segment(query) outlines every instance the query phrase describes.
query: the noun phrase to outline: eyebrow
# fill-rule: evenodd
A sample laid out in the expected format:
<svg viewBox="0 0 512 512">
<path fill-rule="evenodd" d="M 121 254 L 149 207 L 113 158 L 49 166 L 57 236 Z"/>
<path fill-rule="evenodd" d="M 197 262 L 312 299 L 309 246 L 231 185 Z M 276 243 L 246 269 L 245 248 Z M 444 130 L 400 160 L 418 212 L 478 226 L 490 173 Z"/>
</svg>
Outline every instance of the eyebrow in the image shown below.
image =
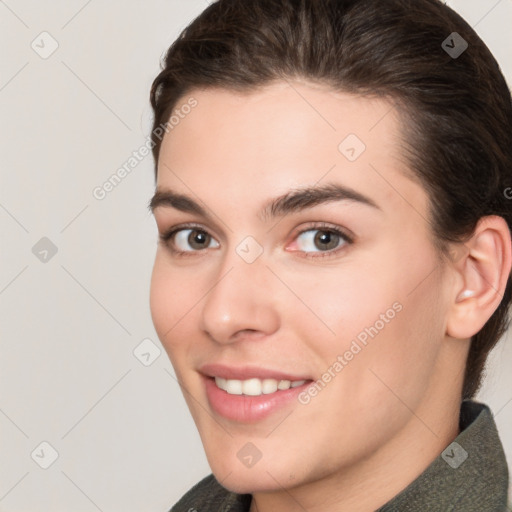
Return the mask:
<svg viewBox="0 0 512 512">
<path fill-rule="evenodd" d="M 378 204 L 370 198 L 348 187 L 333 183 L 329 183 L 324 185 L 307 187 L 291 190 L 287 193 L 271 200 L 264 205 L 261 214 L 264 219 L 269 219 L 304 210 L 322 204 L 338 201 L 351 201 L 377 209 L 382 210 Z M 171 207 L 183 212 L 197 214 L 206 218 L 210 217 L 206 209 L 190 197 L 173 191 L 169 189 L 161 189 L 156 191 L 147 207 L 153 212 L 159 207 Z"/>
</svg>

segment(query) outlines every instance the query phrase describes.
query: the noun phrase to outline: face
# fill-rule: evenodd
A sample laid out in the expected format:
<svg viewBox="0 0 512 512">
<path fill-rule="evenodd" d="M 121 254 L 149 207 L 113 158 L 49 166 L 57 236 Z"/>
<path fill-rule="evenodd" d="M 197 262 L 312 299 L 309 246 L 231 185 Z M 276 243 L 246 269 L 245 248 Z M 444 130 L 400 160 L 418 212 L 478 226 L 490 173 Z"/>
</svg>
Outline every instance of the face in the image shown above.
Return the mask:
<svg viewBox="0 0 512 512">
<path fill-rule="evenodd" d="M 225 486 L 236 492 L 253 492 L 304 485 L 340 474 L 354 474 L 372 459 L 388 456 L 405 439 L 434 437 L 417 418 L 429 418 L 431 430 L 435 430 L 436 397 L 447 377 L 438 370 L 445 332 L 445 310 L 448 298 L 427 220 L 427 194 L 421 186 L 410 179 L 400 151 L 400 119 L 388 101 L 349 95 L 302 83 L 279 82 L 245 95 L 220 89 L 193 91 L 197 106 L 165 135 L 160 155 L 154 213 L 160 235 L 151 284 L 151 312 L 156 331 L 169 356 L 204 445 L 213 473 Z"/>
</svg>

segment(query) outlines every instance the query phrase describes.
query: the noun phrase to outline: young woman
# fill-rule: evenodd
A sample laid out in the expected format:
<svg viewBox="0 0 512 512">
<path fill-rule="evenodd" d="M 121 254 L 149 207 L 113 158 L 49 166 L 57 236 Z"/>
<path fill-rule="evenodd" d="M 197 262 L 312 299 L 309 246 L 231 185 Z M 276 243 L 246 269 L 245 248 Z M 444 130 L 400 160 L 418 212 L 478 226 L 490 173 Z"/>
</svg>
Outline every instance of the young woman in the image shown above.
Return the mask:
<svg viewBox="0 0 512 512">
<path fill-rule="evenodd" d="M 479 386 L 487 355 L 505 331 L 511 296 L 512 154 L 512 112 L 510 92 L 494 58 L 469 25 L 439 0 L 220 0 L 210 5 L 171 46 L 150 94 L 154 111 L 153 151 L 156 164 L 156 192 L 150 203 L 161 235 L 151 283 L 151 309 L 154 325 L 171 361 L 202 440 L 212 473 L 187 493 L 172 511 L 327 511 L 505 511 L 509 471 L 489 407 L 472 400 Z"/>
</svg>

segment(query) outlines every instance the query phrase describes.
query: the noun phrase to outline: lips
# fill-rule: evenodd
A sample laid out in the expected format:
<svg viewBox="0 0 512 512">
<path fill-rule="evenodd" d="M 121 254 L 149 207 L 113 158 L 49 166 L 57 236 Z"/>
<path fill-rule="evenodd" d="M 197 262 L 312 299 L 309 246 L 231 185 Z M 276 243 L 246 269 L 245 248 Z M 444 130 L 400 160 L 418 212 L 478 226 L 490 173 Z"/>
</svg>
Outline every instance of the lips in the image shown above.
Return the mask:
<svg viewBox="0 0 512 512">
<path fill-rule="evenodd" d="M 242 381 L 252 379 L 273 379 L 279 381 L 291 381 L 312 380 L 311 376 L 303 375 L 298 375 L 277 370 L 249 365 L 237 367 L 220 364 L 213 363 L 202 366 L 199 370 L 201 373 L 209 377 L 218 377 L 229 380 L 238 380 Z"/>
<path fill-rule="evenodd" d="M 312 379 L 304 375 L 297 375 L 267 368 L 252 366 L 234 367 L 218 364 L 209 364 L 201 367 L 200 371 L 202 375 L 207 398 L 210 406 L 214 412 L 227 419 L 240 423 L 254 423 L 262 420 L 283 408 L 298 404 L 297 397 L 310 383 Z"/>
</svg>

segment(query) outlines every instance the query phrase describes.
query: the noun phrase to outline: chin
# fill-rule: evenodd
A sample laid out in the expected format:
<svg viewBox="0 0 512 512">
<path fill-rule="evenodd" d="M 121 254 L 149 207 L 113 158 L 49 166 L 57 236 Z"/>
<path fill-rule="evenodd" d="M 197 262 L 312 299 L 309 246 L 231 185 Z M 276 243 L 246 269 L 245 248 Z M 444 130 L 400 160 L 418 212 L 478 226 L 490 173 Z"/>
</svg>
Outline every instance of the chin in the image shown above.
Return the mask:
<svg viewBox="0 0 512 512">
<path fill-rule="evenodd" d="M 256 492 L 270 492 L 292 488 L 303 483 L 306 478 L 306 474 L 299 474 L 297 465 L 291 464 L 287 464 L 283 461 L 275 460 L 265 461 L 264 456 L 251 467 L 246 467 L 237 457 L 237 453 L 232 453 L 226 457 L 226 454 L 218 454 L 208 458 L 209 465 L 216 479 L 227 489 L 232 492 L 240 494 L 252 494 Z"/>
<path fill-rule="evenodd" d="M 278 490 L 283 488 L 277 482 L 281 481 L 280 475 L 276 475 L 275 479 L 270 476 L 263 468 L 257 471 L 256 468 L 246 469 L 233 469 L 231 473 L 226 473 L 224 469 L 220 472 L 212 470 L 215 477 L 221 485 L 230 491 L 239 494 L 253 494 L 256 492 L 270 492 Z"/>
</svg>

